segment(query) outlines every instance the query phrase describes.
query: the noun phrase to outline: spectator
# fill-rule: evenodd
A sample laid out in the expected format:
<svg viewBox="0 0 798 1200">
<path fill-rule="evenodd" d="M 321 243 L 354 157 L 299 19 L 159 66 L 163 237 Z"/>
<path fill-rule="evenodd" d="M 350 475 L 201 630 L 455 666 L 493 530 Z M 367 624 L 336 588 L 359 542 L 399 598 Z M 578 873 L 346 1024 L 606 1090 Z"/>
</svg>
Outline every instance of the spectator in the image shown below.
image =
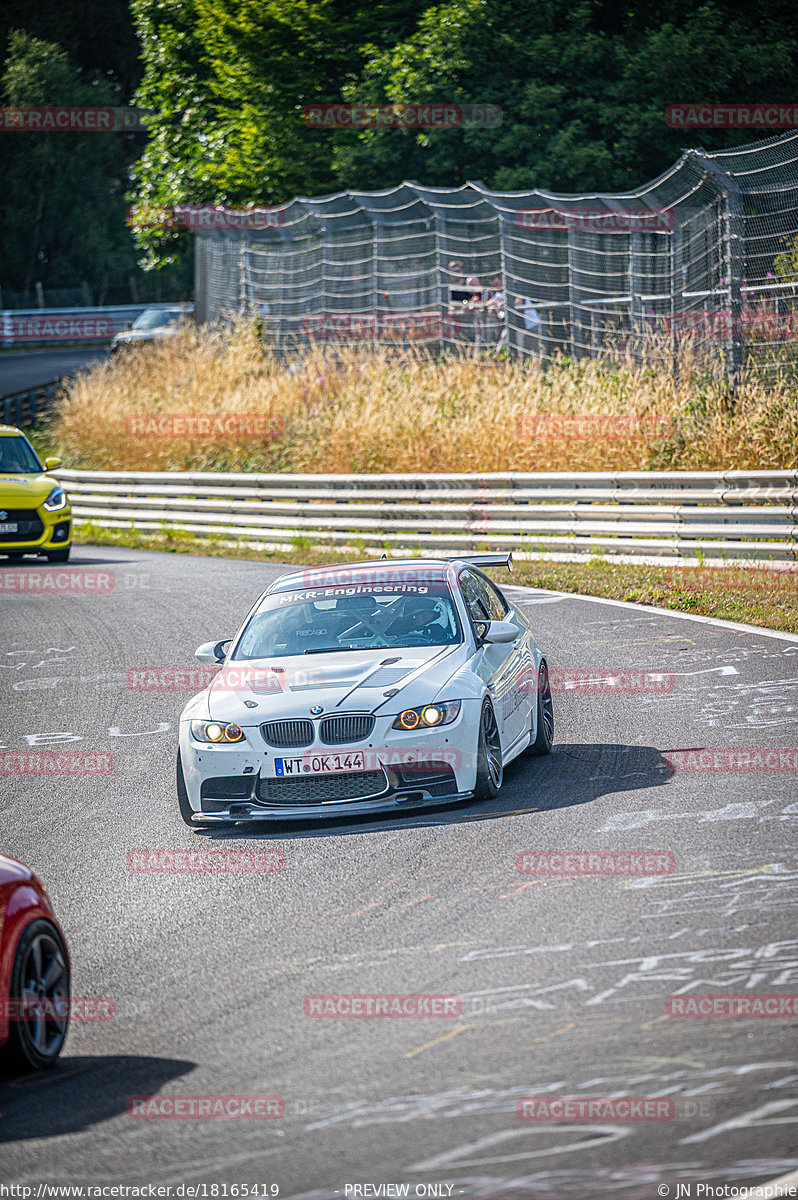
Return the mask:
<svg viewBox="0 0 798 1200">
<path fill-rule="evenodd" d="M 466 281 L 466 285 L 469 294 L 468 296 L 469 304 L 473 306 L 482 304 L 482 285 L 476 275 L 470 275 Z"/>
<path fill-rule="evenodd" d="M 448 265 L 448 272 L 450 276 L 450 303 L 454 305 L 460 304 L 469 300 L 470 294 L 466 287 L 466 277 L 461 260 L 451 260 Z"/>
<path fill-rule="evenodd" d="M 491 312 L 495 312 L 499 319 L 502 319 L 505 305 L 505 293 L 501 276 L 497 275 L 489 280 L 490 286 L 485 289 L 483 293 L 483 299 L 487 307 Z"/>
<path fill-rule="evenodd" d="M 539 330 L 541 323 L 540 317 L 534 301 L 530 297 L 519 296 L 516 300 L 516 306 L 520 308 L 523 317 L 524 329 L 519 338 L 519 348 L 522 353 L 539 353 Z"/>
</svg>

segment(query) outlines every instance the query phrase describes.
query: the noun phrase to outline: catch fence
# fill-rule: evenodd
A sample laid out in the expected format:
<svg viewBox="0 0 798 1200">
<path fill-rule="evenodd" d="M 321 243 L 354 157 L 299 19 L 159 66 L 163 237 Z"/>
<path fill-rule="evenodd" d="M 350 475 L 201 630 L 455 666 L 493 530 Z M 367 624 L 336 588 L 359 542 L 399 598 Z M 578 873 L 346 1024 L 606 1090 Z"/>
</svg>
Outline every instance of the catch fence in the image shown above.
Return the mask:
<svg viewBox="0 0 798 1200">
<path fill-rule="evenodd" d="M 796 367 L 798 336 L 798 130 L 723 152 L 688 151 L 662 176 L 637 190 L 621 194 L 559 195 L 543 191 L 499 192 L 472 181 L 458 188 L 429 188 L 411 181 L 377 193 L 352 191 L 314 198 L 296 198 L 277 208 L 259 211 L 262 228 L 248 228 L 245 213 L 231 227 L 195 228 L 195 274 L 198 321 L 214 322 L 239 312 L 259 315 L 266 338 L 280 351 L 308 344 L 377 342 L 511 351 L 543 358 L 596 356 L 608 345 L 670 361 L 687 341 L 738 379 L 743 368 L 771 375 Z"/>
</svg>

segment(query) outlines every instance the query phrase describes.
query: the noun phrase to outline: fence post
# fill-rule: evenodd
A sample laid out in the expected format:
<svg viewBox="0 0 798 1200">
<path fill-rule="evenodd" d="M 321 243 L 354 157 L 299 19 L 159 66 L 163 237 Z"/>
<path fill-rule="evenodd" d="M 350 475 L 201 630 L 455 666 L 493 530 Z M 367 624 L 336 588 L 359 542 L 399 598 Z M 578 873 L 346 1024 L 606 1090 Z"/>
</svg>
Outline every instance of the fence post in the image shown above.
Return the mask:
<svg viewBox="0 0 798 1200">
<path fill-rule="evenodd" d="M 505 300 L 504 315 L 504 341 L 507 354 L 511 354 L 511 334 L 509 318 L 510 310 L 510 301 L 507 283 L 508 276 L 505 233 L 506 215 L 502 212 L 497 212 L 500 259 L 500 272 Z"/>
<path fill-rule="evenodd" d="M 578 317 L 578 309 L 577 286 L 575 282 L 575 277 L 578 249 L 576 243 L 577 232 L 569 222 L 567 229 L 568 292 L 569 296 L 568 305 L 569 342 L 571 356 L 575 359 L 581 358 L 581 348 L 579 344 L 580 323 Z"/>
<path fill-rule="evenodd" d="M 742 307 L 743 247 L 743 217 L 740 190 L 734 178 L 720 168 L 714 160 L 702 150 L 692 150 L 687 153 L 698 161 L 703 169 L 706 176 L 710 177 L 720 193 L 723 201 L 722 209 L 721 230 L 729 320 L 726 334 L 727 364 L 728 379 L 730 391 L 733 397 L 741 376 L 743 359 L 743 343 L 741 314 Z"/>
<path fill-rule="evenodd" d="M 628 270 L 630 301 L 630 339 L 633 356 L 637 362 L 641 360 L 641 336 L 643 328 L 642 269 L 642 254 L 641 250 L 642 234 L 633 230 L 628 233 L 629 241 L 629 266 Z"/>
<path fill-rule="evenodd" d="M 670 235 L 670 273 L 671 365 L 672 373 L 676 373 L 678 366 L 679 349 L 678 332 L 679 318 L 684 310 L 684 300 L 683 295 L 686 270 L 683 263 L 683 233 L 681 224 L 676 224 Z"/>
<path fill-rule="evenodd" d="M 724 237 L 728 286 L 728 303 L 730 314 L 730 326 L 727 337 L 729 387 L 733 396 L 742 374 L 743 358 L 742 299 L 743 257 L 743 229 L 741 195 L 735 185 L 726 191 L 725 204 Z"/>
</svg>

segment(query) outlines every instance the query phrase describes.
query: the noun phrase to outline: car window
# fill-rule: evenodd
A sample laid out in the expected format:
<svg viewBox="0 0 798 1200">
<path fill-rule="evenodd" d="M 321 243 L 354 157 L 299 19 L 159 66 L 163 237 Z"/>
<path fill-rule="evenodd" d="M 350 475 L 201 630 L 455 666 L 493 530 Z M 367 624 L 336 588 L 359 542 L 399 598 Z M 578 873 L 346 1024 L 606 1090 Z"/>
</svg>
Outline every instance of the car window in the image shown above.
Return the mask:
<svg viewBox="0 0 798 1200">
<path fill-rule="evenodd" d="M 0 472 L 13 473 L 39 473 L 43 469 L 27 441 L 22 436 L 2 436 L 0 440 Z"/>
<path fill-rule="evenodd" d="M 489 599 L 491 620 L 501 620 L 505 618 L 509 611 L 509 605 L 497 587 L 489 580 L 477 577 L 479 582 L 483 587 L 487 593 Z"/>
<path fill-rule="evenodd" d="M 149 309 L 141 313 L 133 323 L 132 328 L 138 330 L 148 330 L 175 323 L 188 314 L 180 310 Z"/>
<path fill-rule="evenodd" d="M 363 649 L 448 645 L 461 641 L 461 632 L 456 610 L 447 584 L 387 584 L 307 589 L 269 594 L 248 623 L 233 654 L 236 660 Z"/>
<path fill-rule="evenodd" d="M 470 616 L 473 622 L 484 622 L 491 619 L 490 610 L 491 604 L 489 595 L 482 585 L 482 581 L 471 571 L 466 570 L 461 573 L 460 580 L 461 590 Z"/>
</svg>

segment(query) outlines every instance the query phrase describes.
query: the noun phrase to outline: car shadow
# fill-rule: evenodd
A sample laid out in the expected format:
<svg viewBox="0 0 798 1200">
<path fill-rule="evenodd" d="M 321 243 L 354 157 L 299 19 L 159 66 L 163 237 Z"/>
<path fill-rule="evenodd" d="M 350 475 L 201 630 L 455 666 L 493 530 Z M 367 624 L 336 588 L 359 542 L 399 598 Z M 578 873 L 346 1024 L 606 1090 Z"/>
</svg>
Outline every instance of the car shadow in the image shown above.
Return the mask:
<svg viewBox="0 0 798 1200">
<path fill-rule="evenodd" d="M 23 556 L 16 558 L 0 557 L 0 568 L 11 569 L 23 567 L 27 570 L 38 568 L 43 571 L 53 570 L 56 565 L 60 571 L 74 571 L 89 567 L 108 566 L 135 566 L 141 564 L 141 560 L 133 559 L 109 558 L 94 555 L 90 557 L 86 556 L 75 557 L 74 553 L 66 563 L 55 564 L 51 563 L 45 558 L 32 553 L 26 554 L 19 552 Z"/>
<path fill-rule="evenodd" d="M 447 825 L 503 818 L 527 813 L 542 812 L 588 804 L 605 795 L 639 790 L 666 784 L 674 772 L 659 749 L 648 746 L 633 746 L 611 743 L 564 743 L 556 745 L 548 756 L 537 758 L 518 758 L 506 768 L 502 790 L 495 799 L 484 802 L 467 801 L 447 806 L 410 809 L 398 816 L 393 813 L 331 818 L 316 826 L 304 821 L 276 821 L 267 825 L 253 821 L 196 830 L 197 835 L 215 841 L 250 839 L 265 840 L 314 838 L 388 830 L 400 830 L 409 826 Z"/>
<path fill-rule="evenodd" d="M 83 1131 L 99 1123 L 126 1112 L 129 1097 L 155 1095 L 168 1083 L 194 1070 L 197 1064 L 186 1060 L 139 1056 L 73 1057 L 61 1057 L 53 1069 L 24 1075 L 0 1077 L 0 1143 L 55 1136 Z"/>
</svg>

